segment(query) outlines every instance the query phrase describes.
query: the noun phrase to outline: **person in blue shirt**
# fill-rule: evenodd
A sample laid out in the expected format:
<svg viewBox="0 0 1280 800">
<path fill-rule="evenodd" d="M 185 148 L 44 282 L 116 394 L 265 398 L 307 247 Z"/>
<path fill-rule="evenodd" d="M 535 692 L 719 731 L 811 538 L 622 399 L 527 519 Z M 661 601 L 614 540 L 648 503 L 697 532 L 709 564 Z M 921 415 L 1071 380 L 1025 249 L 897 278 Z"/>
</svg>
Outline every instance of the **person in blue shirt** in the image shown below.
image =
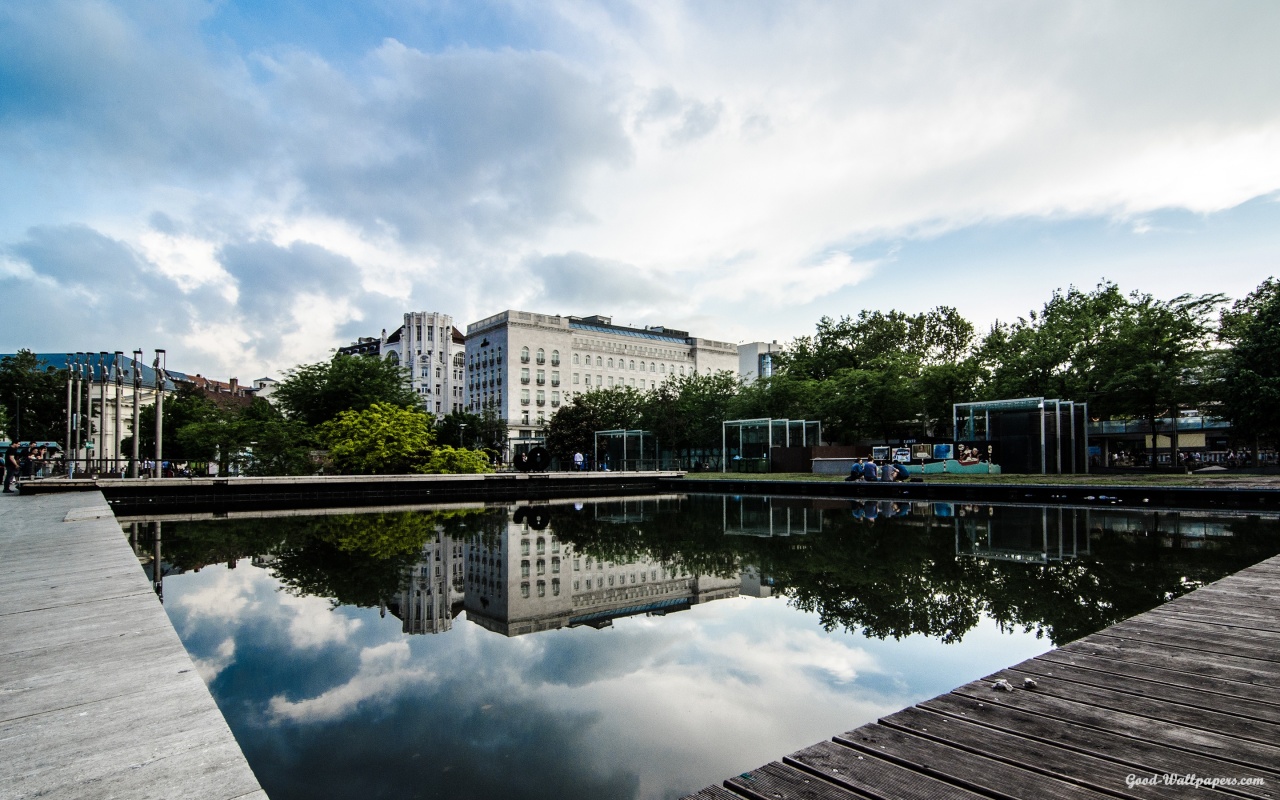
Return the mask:
<svg viewBox="0 0 1280 800">
<path fill-rule="evenodd" d="M 871 482 L 875 482 L 879 480 L 878 468 L 874 460 L 868 459 L 863 465 L 863 471 L 864 479 Z"/>
<path fill-rule="evenodd" d="M 910 473 L 901 463 L 895 462 L 892 465 L 890 480 L 897 482 L 898 481 L 906 481 L 910 480 Z"/>
</svg>

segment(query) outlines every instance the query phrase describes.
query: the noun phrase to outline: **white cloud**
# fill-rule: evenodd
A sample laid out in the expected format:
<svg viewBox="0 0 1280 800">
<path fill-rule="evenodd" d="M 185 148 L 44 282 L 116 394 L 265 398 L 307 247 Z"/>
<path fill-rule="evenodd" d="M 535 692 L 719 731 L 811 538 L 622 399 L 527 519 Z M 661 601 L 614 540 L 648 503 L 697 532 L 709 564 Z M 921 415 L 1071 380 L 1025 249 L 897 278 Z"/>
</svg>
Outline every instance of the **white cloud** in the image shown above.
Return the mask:
<svg viewBox="0 0 1280 800">
<path fill-rule="evenodd" d="M 391 700 L 408 686 L 429 681 L 434 677 L 424 666 L 412 663 L 410 650 L 406 641 L 399 640 L 363 649 L 360 654 L 360 665 L 356 673 L 346 682 L 314 697 L 291 701 L 282 695 L 273 697 L 268 704 L 268 713 L 278 721 L 305 722 L 321 722 L 336 719 L 351 713 L 360 705 Z"/>
<path fill-rule="evenodd" d="M 389 39 L 342 59 L 289 32 L 289 46 L 254 47 L 202 34 L 219 9 L 202 3 L 56 2 L 0 9 L 0 170 L 11 190 L 0 202 L 0 289 L 22 302 L 58 310 L 72 294 L 91 308 L 87 324 L 101 336 L 170 344 L 174 367 L 212 374 L 270 371 L 319 358 L 357 332 L 373 334 L 411 308 L 439 309 L 467 322 L 513 304 L 553 313 L 627 313 L 717 338 L 762 338 L 811 329 L 817 308 L 843 290 L 892 282 L 896 274 L 854 254 L 866 243 L 925 238 L 998 220 L 1100 217 L 1135 221 L 1174 207 L 1212 215 L 1280 188 L 1280 85 L 1271 78 L 1280 7 L 1258 3 L 987 4 L 739 3 L 732 7 L 664 2 L 538 7 L 537 48 L 442 46 Z M 1074 266 L 1089 273 L 1037 277 L 1004 316 L 1023 313 L 1065 282 L 1091 284 L 1105 267 L 1094 260 Z M 99 347 L 92 342 L 32 341 L 29 326 L 0 326 L 0 350 Z M 1244 259 L 1259 272 L 1274 263 L 1274 234 L 1259 230 L 1224 259 Z M 105 251 L 113 263 L 107 285 L 82 269 Z M 980 280 L 987 265 L 975 260 L 964 270 Z M 139 321 L 139 306 L 161 311 Z M 54 248 L 48 231 L 68 233 Z"/>
</svg>

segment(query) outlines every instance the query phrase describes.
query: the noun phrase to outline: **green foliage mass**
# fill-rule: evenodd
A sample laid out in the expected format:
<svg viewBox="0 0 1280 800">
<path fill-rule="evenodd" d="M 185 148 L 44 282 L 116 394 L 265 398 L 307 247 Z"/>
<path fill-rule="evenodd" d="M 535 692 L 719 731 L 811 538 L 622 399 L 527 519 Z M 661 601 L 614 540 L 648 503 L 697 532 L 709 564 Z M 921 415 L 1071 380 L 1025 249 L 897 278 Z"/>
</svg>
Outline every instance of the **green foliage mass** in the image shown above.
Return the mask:
<svg viewBox="0 0 1280 800">
<path fill-rule="evenodd" d="M 406 373 L 399 365 L 372 355 L 351 356 L 339 354 L 327 362 L 299 366 L 289 371 L 272 396 L 288 417 L 315 428 L 336 417 L 343 411 L 366 409 L 375 404 L 419 408 L 422 401 L 408 384 Z"/>
<path fill-rule="evenodd" d="M 336 467 L 343 473 L 368 474 L 409 473 L 429 459 L 434 436 L 432 416 L 420 410 L 376 402 L 362 410 L 340 411 L 335 417 L 319 426 L 318 433 Z"/>
<path fill-rule="evenodd" d="M 1221 338 L 1230 348 L 1221 364 L 1221 389 L 1226 415 L 1239 430 L 1252 432 L 1257 438 L 1280 445 L 1280 283 L 1269 277 L 1250 295 L 1234 304 L 1231 309 L 1222 315 Z"/>
<path fill-rule="evenodd" d="M 426 474 L 479 474 L 491 472 L 490 457 L 483 451 L 454 448 L 446 445 L 431 447 L 426 462 L 414 466 L 414 471 Z"/>
<path fill-rule="evenodd" d="M 0 404 L 4 411 L 0 436 L 12 440 L 61 442 L 65 437 L 66 413 L 65 391 L 67 376 L 66 370 L 56 370 L 37 358 L 32 351 L 23 349 L 0 360 Z"/>
</svg>

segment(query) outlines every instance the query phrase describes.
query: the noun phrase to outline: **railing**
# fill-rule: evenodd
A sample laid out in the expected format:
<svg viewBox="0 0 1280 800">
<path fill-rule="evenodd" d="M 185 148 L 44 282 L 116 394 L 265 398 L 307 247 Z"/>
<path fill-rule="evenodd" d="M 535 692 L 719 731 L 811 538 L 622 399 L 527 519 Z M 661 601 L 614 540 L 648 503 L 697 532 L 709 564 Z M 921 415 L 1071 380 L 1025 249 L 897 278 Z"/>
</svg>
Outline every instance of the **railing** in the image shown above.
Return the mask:
<svg viewBox="0 0 1280 800">
<path fill-rule="evenodd" d="M 538 377 L 536 380 L 536 384 L 540 386 L 545 385 L 547 380 L 543 377 Z"/>
<path fill-rule="evenodd" d="M 1151 424 L 1149 420 L 1108 420 L 1088 423 L 1088 433 L 1092 435 L 1151 434 Z M 1227 420 L 1204 416 L 1190 416 L 1177 418 L 1177 431 L 1224 430 L 1231 427 Z M 1156 419 L 1156 434 L 1167 434 L 1173 430 L 1171 418 Z"/>
<path fill-rule="evenodd" d="M 526 385 L 530 383 L 530 378 L 527 376 L 522 376 L 520 379 L 521 384 L 525 384 Z"/>
</svg>

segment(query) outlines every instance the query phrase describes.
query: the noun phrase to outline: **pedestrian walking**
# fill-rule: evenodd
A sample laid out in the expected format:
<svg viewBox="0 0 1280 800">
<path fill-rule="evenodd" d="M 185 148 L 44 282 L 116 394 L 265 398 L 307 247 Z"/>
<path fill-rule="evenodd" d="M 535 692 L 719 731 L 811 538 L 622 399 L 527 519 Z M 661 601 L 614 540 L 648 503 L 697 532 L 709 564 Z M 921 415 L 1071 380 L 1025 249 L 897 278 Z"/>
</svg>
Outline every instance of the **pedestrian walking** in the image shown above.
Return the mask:
<svg viewBox="0 0 1280 800">
<path fill-rule="evenodd" d="M 18 446 L 12 443 L 7 450 L 4 459 L 4 493 L 13 493 L 12 484 L 18 477 L 20 469 L 20 455 Z"/>
</svg>

